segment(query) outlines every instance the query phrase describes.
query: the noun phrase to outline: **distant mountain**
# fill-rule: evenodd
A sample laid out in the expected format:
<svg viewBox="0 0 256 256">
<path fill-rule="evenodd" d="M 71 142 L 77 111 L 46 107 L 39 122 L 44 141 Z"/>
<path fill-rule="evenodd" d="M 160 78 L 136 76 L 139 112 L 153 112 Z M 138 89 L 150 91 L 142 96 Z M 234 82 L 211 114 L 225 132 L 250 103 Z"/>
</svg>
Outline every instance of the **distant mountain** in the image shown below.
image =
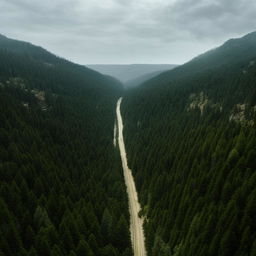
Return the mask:
<svg viewBox="0 0 256 256">
<path fill-rule="evenodd" d="M 136 79 L 139 77 L 155 72 L 159 72 L 167 70 L 171 70 L 178 65 L 168 64 L 137 64 L 125 65 L 121 64 L 113 65 L 106 65 L 97 64 L 93 65 L 88 65 L 86 66 L 97 71 L 101 73 L 109 75 L 114 77 L 121 81 L 121 82 L 126 83 L 131 80 Z"/>
<path fill-rule="evenodd" d="M 155 77 L 168 70 L 160 70 L 162 71 L 157 71 L 150 73 L 145 74 L 141 76 L 135 78 L 124 83 L 124 87 L 127 88 L 132 88 L 138 86 L 151 79 L 154 77 Z"/>
<path fill-rule="evenodd" d="M 129 163 L 134 175 L 145 221 L 145 226 L 147 254 L 151 256 L 163 256 L 167 255 L 184 256 L 211 256 L 220 255 L 225 256 L 256 255 L 256 145 L 256 31 L 241 38 L 229 40 L 221 46 L 197 57 L 185 64 L 157 76 L 135 88 L 126 91 L 122 103 L 122 109 L 124 124 L 124 135 Z"/>
<path fill-rule="evenodd" d="M 117 100 L 123 92 L 122 84 L 115 79 L 58 57 L 42 48 L 34 45 L 0 36 L 0 235 L 0 255 L 6 256 L 55 255 L 132 255 L 132 249 L 130 240 L 128 204 L 125 185 L 123 179 L 120 160 L 116 149 L 113 145 L 113 131 L 115 120 L 115 109 Z"/>
</svg>

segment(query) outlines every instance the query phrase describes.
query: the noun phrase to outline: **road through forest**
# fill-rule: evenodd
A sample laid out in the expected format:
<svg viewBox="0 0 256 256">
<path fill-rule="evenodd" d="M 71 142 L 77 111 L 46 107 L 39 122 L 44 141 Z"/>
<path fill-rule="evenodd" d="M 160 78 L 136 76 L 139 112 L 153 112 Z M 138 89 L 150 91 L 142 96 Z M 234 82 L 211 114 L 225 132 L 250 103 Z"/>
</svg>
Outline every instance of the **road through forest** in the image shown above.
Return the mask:
<svg viewBox="0 0 256 256">
<path fill-rule="evenodd" d="M 132 173 L 128 166 L 126 154 L 125 145 L 123 137 L 123 125 L 121 113 L 120 109 L 122 98 L 120 98 L 117 103 L 116 112 L 117 117 L 118 135 L 117 133 L 118 138 L 118 142 L 122 164 L 124 175 L 125 182 L 127 189 L 128 197 L 129 201 L 130 223 L 130 228 L 131 238 L 134 254 L 134 256 L 146 256 L 145 243 L 144 233 L 143 228 L 143 219 L 138 216 L 138 214 L 141 208 L 139 203 L 136 189 Z"/>
</svg>

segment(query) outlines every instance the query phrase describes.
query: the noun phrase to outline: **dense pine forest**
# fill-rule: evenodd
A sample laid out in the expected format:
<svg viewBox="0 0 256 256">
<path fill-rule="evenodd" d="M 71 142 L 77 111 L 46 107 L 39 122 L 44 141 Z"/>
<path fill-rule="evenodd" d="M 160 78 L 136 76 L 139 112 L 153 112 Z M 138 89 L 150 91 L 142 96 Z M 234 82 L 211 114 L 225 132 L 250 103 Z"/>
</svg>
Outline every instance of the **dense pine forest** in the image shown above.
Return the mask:
<svg viewBox="0 0 256 256">
<path fill-rule="evenodd" d="M 0 195 L 0 255 L 7 256 L 19 255 L 40 256 L 104 256 L 132 255 L 129 231 L 129 219 L 127 198 L 119 156 L 113 145 L 113 131 L 116 101 L 122 92 L 122 86 L 118 81 L 81 66 L 57 57 L 41 48 L 28 43 L 12 40 L 1 35 L 0 40 Z"/>
<path fill-rule="evenodd" d="M 0 256 L 133 256 L 129 227 L 130 223 L 126 190 L 118 148 L 113 143 L 116 104 L 119 97 L 123 97 L 121 109 L 124 126 L 124 135 L 129 164 L 134 176 L 142 209 L 139 215 L 143 216 L 148 256 L 256 256 L 256 82 L 256 31 L 242 38 L 229 40 L 223 45 L 197 57 L 185 64 L 156 76 L 137 87 L 124 91 L 121 83 L 113 78 L 58 57 L 38 46 L 0 36 Z"/>
<path fill-rule="evenodd" d="M 230 40 L 222 46 L 204 54 L 173 70 L 162 74 L 145 83 L 138 88 L 129 90 L 124 97 L 122 109 L 125 127 L 124 131 L 127 147 L 129 164 L 134 174 L 141 204 L 144 208 L 140 214 L 144 214 L 147 252 L 149 256 L 218 256 L 256 256 L 256 116 L 256 33 L 252 33 L 242 38 Z"/>
</svg>

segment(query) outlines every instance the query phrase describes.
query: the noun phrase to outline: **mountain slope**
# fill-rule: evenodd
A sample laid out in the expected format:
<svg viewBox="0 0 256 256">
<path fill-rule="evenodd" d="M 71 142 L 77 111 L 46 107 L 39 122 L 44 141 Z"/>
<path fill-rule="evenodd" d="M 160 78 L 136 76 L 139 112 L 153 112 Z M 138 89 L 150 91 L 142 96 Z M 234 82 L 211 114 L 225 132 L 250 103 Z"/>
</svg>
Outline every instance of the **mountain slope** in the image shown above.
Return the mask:
<svg viewBox="0 0 256 256">
<path fill-rule="evenodd" d="M 188 76 L 189 77 L 194 76 L 208 72 L 217 71 L 219 68 L 222 72 L 223 68 L 232 72 L 236 69 L 238 70 L 242 67 L 247 65 L 250 61 L 255 59 L 256 54 L 255 45 L 256 36 L 256 32 L 253 32 L 239 39 L 231 39 L 222 46 L 207 52 L 193 59 L 187 63 L 183 65 L 178 67 L 173 70 L 165 72 L 157 77 L 145 82 L 145 86 L 153 85 L 155 84 L 159 85 L 161 83 L 166 84 L 177 79 L 183 79 Z"/>
<path fill-rule="evenodd" d="M 113 78 L 101 74 L 93 70 L 58 57 L 50 53 L 44 49 L 26 42 L 14 40 L 2 36 L 0 40 L 0 44 L 1 54 L 3 54 L 3 59 L 6 55 L 7 58 L 13 56 L 13 61 L 17 62 L 13 63 L 15 72 L 24 72 L 24 66 L 22 69 L 22 62 L 23 60 L 28 63 L 26 64 L 31 66 L 36 65 L 42 69 L 42 71 L 51 73 L 58 72 L 62 72 L 61 80 L 70 79 L 67 77 L 73 75 L 72 79 L 77 79 L 76 83 L 73 84 L 74 88 L 82 85 L 83 88 L 90 87 L 90 89 L 97 87 L 103 89 L 108 86 L 116 86 L 121 87 L 121 85 L 118 81 Z M 6 65 L 1 66 L 3 70 L 2 75 L 6 70 Z M 66 87 L 66 83 L 63 85 L 62 83 L 62 87 Z M 43 73 L 40 77 L 44 77 Z"/>
<path fill-rule="evenodd" d="M 0 37 L 0 184 L 0 254 L 8 256 L 19 255 L 39 255 L 43 256 L 64 255 L 131 255 L 131 249 L 129 233 L 129 219 L 127 197 L 119 157 L 112 143 L 116 101 L 122 92 L 122 87 L 116 80 L 55 56 L 41 48 L 26 43 Z"/>
<path fill-rule="evenodd" d="M 124 135 L 127 142 L 127 150 L 129 165 L 134 172 L 135 180 L 146 221 L 145 228 L 148 255 L 161 256 L 169 255 L 182 256 L 212 256 L 219 255 L 224 256 L 255 255 L 256 249 L 255 215 L 256 181 L 256 136 L 255 132 L 256 118 L 256 33 L 252 33 L 242 38 L 229 41 L 222 46 L 200 56 L 184 65 L 156 77 L 137 88 L 131 89 L 125 96 L 123 102 Z"/>
<path fill-rule="evenodd" d="M 94 65 L 87 65 L 88 67 L 93 69 L 104 74 L 110 75 L 125 83 L 140 76 L 146 75 L 146 74 L 158 71 L 162 71 L 169 70 L 175 67 L 176 67 L 176 65 L 168 64 L 141 64 L 121 65 L 103 65 L 98 64 Z"/>
</svg>

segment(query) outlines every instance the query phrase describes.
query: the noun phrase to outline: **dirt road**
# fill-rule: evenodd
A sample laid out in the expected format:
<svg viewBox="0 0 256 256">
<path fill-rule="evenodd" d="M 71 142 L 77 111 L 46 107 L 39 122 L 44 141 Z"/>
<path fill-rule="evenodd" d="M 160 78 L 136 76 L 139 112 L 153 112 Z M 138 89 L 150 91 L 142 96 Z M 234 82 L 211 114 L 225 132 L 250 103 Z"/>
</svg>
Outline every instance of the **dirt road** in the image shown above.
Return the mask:
<svg viewBox="0 0 256 256">
<path fill-rule="evenodd" d="M 122 98 L 120 98 L 117 103 L 116 112 L 117 116 L 118 134 L 118 142 L 119 146 L 123 169 L 125 182 L 127 189 L 128 197 L 129 201 L 130 221 L 131 225 L 130 226 L 132 244 L 134 252 L 134 256 L 146 256 L 145 243 L 143 227 L 143 219 L 138 217 L 138 213 L 141 209 L 138 200 L 137 193 L 132 173 L 128 166 L 124 141 L 123 136 L 123 125 L 121 113 L 120 109 Z"/>
<path fill-rule="evenodd" d="M 114 126 L 114 130 L 113 143 L 114 147 L 116 147 L 117 131 L 117 125 L 115 120 Z"/>
</svg>

